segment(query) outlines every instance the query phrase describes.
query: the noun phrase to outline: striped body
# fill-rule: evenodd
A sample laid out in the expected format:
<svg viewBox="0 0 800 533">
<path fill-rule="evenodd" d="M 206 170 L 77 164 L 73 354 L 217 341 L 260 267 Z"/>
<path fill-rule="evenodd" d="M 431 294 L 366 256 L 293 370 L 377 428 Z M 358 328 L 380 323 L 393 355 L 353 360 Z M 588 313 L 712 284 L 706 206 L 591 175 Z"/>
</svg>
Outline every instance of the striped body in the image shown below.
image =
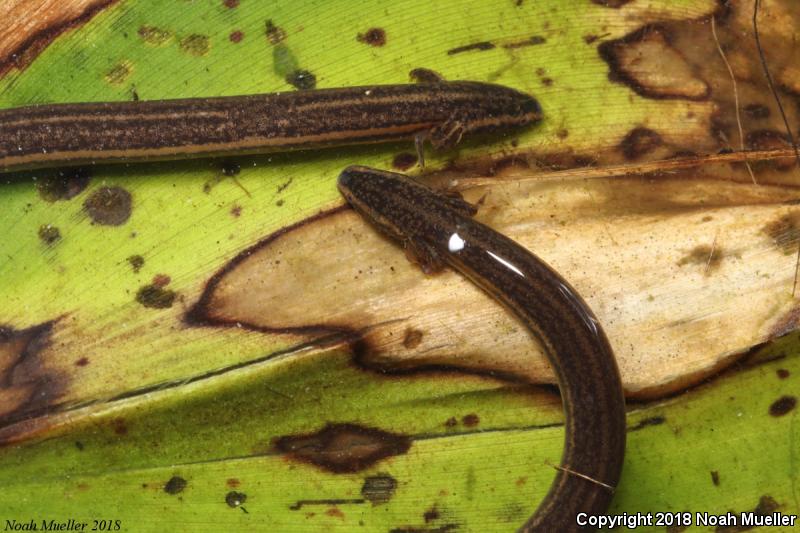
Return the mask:
<svg viewBox="0 0 800 533">
<path fill-rule="evenodd" d="M 285 151 L 328 146 L 394 141 L 426 136 L 435 147 L 445 147 L 461 140 L 462 134 L 490 134 L 533 123 L 541 118 L 540 107 L 532 97 L 502 86 L 475 82 L 445 82 L 439 83 L 340 88 L 244 96 L 127 102 L 68 104 L 52 104 L 0 110 L 0 171 L 53 166 L 108 162 L 123 162 Z M 447 139 L 455 132 L 458 138 Z"/>
<path fill-rule="evenodd" d="M 423 264 L 447 264 L 467 277 L 511 311 L 540 342 L 556 373 L 565 413 L 565 444 L 561 465 L 548 493 L 533 516 L 520 529 L 525 532 L 572 532 L 592 529 L 579 527 L 576 518 L 579 513 L 598 515 L 606 512 L 621 474 L 626 440 L 625 405 L 621 381 L 612 349 L 597 319 L 582 298 L 559 274 L 530 252 L 509 238 L 470 218 L 475 208 L 458 198 L 440 195 L 402 175 L 361 167 L 349 167 L 339 176 L 339 188 L 350 204 L 381 230 L 403 242 Z"/>
</svg>

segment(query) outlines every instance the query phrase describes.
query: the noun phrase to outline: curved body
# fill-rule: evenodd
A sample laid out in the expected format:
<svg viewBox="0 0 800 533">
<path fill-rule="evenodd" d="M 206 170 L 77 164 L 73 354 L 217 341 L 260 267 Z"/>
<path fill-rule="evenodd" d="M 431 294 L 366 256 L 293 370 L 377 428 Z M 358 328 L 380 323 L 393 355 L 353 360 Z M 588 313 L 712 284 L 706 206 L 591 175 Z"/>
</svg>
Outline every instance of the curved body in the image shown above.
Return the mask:
<svg viewBox="0 0 800 533">
<path fill-rule="evenodd" d="M 542 118 L 539 106 L 533 97 L 503 86 L 474 82 L 430 83 L 325 89 L 244 96 L 148 101 L 40 105 L 0 110 L 0 172 L 49 166 L 170 159 L 284 151 L 326 146 L 394 141 L 426 137 L 437 147 L 447 147 L 459 142 L 463 135 L 493 133 L 530 124 Z"/>
<path fill-rule="evenodd" d="M 625 448 L 625 413 L 623 391 L 613 352 L 599 323 L 587 305 L 571 286 L 545 263 L 517 243 L 470 218 L 475 209 L 462 200 L 438 195 L 403 175 L 359 167 L 349 167 L 339 177 L 339 188 L 353 207 L 385 232 L 401 240 L 427 265 L 447 264 L 468 277 L 515 314 L 541 342 L 557 376 L 565 413 L 566 436 L 561 466 L 548 494 L 521 531 L 580 531 L 575 519 L 578 513 L 600 514 L 606 511 L 620 476 Z"/>
</svg>

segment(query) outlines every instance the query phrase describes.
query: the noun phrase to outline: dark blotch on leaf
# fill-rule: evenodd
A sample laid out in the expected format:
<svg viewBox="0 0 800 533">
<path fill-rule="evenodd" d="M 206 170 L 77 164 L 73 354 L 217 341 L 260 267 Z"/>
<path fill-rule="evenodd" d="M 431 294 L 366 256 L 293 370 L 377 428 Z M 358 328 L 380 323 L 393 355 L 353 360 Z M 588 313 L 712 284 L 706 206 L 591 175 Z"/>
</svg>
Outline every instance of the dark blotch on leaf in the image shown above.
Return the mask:
<svg viewBox="0 0 800 533">
<path fill-rule="evenodd" d="M 800 239 L 800 211 L 795 211 L 786 214 L 766 224 L 761 231 L 767 235 L 772 239 L 774 245 L 782 250 L 785 255 L 795 254 L 797 239 Z"/>
<path fill-rule="evenodd" d="M 152 284 L 157 287 L 164 287 L 168 285 L 171 281 L 171 276 L 164 274 L 157 274 L 153 277 Z"/>
<path fill-rule="evenodd" d="M 473 413 L 463 416 L 462 421 L 463 425 L 467 427 L 474 427 L 478 425 L 480 421 L 479 416 Z"/>
<path fill-rule="evenodd" d="M 228 506 L 232 508 L 235 508 L 245 503 L 247 499 L 247 495 L 241 492 L 231 491 L 226 494 L 225 499 Z"/>
<path fill-rule="evenodd" d="M 127 258 L 128 263 L 130 264 L 132 268 L 134 273 L 138 273 L 145 263 L 143 256 L 139 255 L 132 255 Z"/>
<path fill-rule="evenodd" d="M 386 32 L 381 28 L 371 28 L 364 33 L 360 33 L 356 36 L 358 41 L 371 46 L 380 47 L 386 45 Z"/>
<path fill-rule="evenodd" d="M 783 369 L 778 369 L 777 368 L 776 373 L 779 379 L 784 379 L 789 378 L 790 374 L 789 370 Z"/>
<path fill-rule="evenodd" d="M 759 502 L 755 509 L 754 508 L 754 513 L 764 516 L 768 515 L 778 510 L 780 506 L 775 499 L 768 495 L 764 495 L 760 497 Z"/>
<path fill-rule="evenodd" d="M 149 284 L 140 288 L 136 296 L 136 301 L 142 305 L 149 308 L 167 308 L 171 307 L 177 295 L 175 291 L 169 290 L 154 284 Z"/>
<path fill-rule="evenodd" d="M 234 31 L 229 34 L 229 38 L 230 42 L 234 43 L 238 43 L 242 41 L 244 37 L 244 33 L 239 30 L 235 30 L 237 31 Z"/>
<path fill-rule="evenodd" d="M 153 26 L 144 25 L 139 28 L 137 33 L 143 40 L 149 44 L 157 46 L 164 44 L 172 38 L 172 33 L 168 30 L 163 29 Z"/>
<path fill-rule="evenodd" d="M 300 69 L 291 73 L 286 76 L 286 81 L 297 89 L 300 90 L 308 90 L 316 88 L 316 75 L 306 70 Z"/>
<path fill-rule="evenodd" d="M 94 191 L 85 201 L 83 205 L 84 209 L 92 220 L 97 224 L 104 225 L 118 226 L 123 224 L 127 221 L 131 214 L 132 208 L 132 198 L 130 193 L 122 187 L 115 186 L 113 187 L 101 187 Z"/>
<path fill-rule="evenodd" d="M 647 128 L 641 127 L 636 127 L 620 142 L 620 147 L 626 159 L 631 160 L 637 159 L 643 155 L 651 151 L 662 144 L 662 139 L 658 133 Z"/>
<path fill-rule="evenodd" d="M 54 176 L 49 176 L 36 183 L 37 190 L 41 198 L 49 202 L 53 202 L 61 200 L 68 200 L 78 195 L 88 186 L 90 179 L 90 175 L 87 170 L 80 168 L 70 168 L 61 170 Z"/>
<path fill-rule="evenodd" d="M 208 36 L 200 34 L 192 34 L 180 40 L 180 46 L 181 50 L 190 55 L 197 56 L 202 56 L 207 54 L 210 50 L 210 40 Z"/>
<path fill-rule="evenodd" d="M 126 423 L 123 418 L 116 418 L 111 421 L 111 425 L 113 430 L 115 434 L 120 435 L 126 435 L 128 432 L 128 428 Z"/>
<path fill-rule="evenodd" d="M 405 454 L 411 446 L 411 439 L 407 436 L 353 424 L 328 424 L 318 432 L 310 434 L 282 436 L 276 439 L 273 444 L 277 450 L 296 460 L 307 462 L 334 473 L 352 473 L 368 468 L 386 457 Z"/>
<path fill-rule="evenodd" d="M 417 155 L 407 152 L 403 152 L 396 155 L 393 160 L 392 165 L 394 169 L 401 170 L 407 170 L 417 163 Z"/>
<path fill-rule="evenodd" d="M 187 485 L 187 481 L 183 478 L 178 476 L 174 476 L 164 485 L 164 491 L 169 494 L 177 494 L 183 491 Z"/>
<path fill-rule="evenodd" d="M 56 242 L 61 239 L 60 232 L 58 228 L 49 224 L 41 225 L 38 231 L 38 235 L 41 241 L 45 244 L 49 246 L 53 245 Z"/>
<path fill-rule="evenodd" d="M 465 52 L 472 51 L 485 51 L 494 49 L 497 46 L 493 43 L 488 41 L 484 41 L 453 48 L 447 51 L 447 55 L 453 55 Z"/>
<path fill-rule="evenodd" d="M 391 500 L 393 496 L 398 484 L 395 478 L 387 474 L 381 474 L 365 478 L 361 491 L 363 498 L 369 501 L 374 505 L 384 504 Z"/>
<path fill-rule="evenodd" d="M 427 523 L 434 521 L 440 518 L 440 514 L 437 508 L 434 507 L 424 512 L 423 517 L 424 521 Z"/>
<path fill-rule="evenodd" d="M 710 473 L 712 481 L 712 482 L 715 486 L 719 486 L 720 482 L 719 472 L 717 471 L 711 471 Z"/>
<path fill-rule="evenodd" d="M 785 395 L 780 398 L 771 404 L 769 410 L 770 415 L 776 417 L 783 416 L 794 410 L 797 404 L 797 400 L 795 396 Z"/>
</svg>

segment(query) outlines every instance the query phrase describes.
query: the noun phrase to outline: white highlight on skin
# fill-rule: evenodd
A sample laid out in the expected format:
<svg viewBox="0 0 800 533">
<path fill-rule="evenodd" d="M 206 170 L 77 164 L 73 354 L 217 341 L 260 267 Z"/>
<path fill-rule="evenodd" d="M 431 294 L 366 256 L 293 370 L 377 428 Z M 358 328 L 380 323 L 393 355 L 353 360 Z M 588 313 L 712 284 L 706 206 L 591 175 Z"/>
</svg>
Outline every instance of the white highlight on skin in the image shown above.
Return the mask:
<svg viewBox="0 0 800 533">
<path fill-rule="evenodd" d="M 524 273 L 521 271 L 514 265 L 503 258 L 497 255 L 492 252 L 487 250 L 487 254 L 488 254 L 494 259 L 510 270 L 522 277 L 525 277 Z"/>
<path fill-rule="evenodd" d="M 465 245 L 465 241 L 456 233 L 455 233 L 450 236 L 448 243 L 448 250 L 453 253 L 458 252 L 464 249 Z"/>
</svg>

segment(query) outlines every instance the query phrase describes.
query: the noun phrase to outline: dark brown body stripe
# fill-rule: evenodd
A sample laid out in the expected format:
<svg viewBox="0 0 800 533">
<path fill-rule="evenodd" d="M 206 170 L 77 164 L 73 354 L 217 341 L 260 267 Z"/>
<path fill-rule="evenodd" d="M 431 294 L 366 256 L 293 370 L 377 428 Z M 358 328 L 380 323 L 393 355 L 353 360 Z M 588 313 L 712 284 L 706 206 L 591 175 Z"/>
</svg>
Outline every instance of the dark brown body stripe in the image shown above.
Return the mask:
<svg viewBox="0 0 800 533">
<path fill-rule="evenodd" d="M 473 82 L 450 82 L 446 83 L 372 86 L 229 97 L 133 102 L 44 105 L 0 110 L 0 171 L 64 164 L 165 159 L 226 154 L 282 151 L 320 146 L 401 140 L 427 133 L 439 126 L 458 122 L 468 134 L 489 133 L 527 125 L 542 118 L 540 108 L 532 97 L 502 86 Z"/>
<path fill-rule="evenodd" d="M 556 272 L 522 246 L 469 217 L 475 210 L 463 201 L 438 195 L 403 175 L 361 167 L 349 167 L 339 177 L 339 188 L 352 206 L 386 233 L 401 240 L 420 258 L 434 258 L 446 263 L 469 278 L 516 315 L 540 341 L 556 373 L 565 411 L 565 446 L 561 463 L 564 468 L 558 472 L 548 494 L 521 531 L 554 532 L 582 531 L 575 520 L 579 512 L 597 516 L 606 512 L 621 474 L 626 440 L 625 407 L 621 381 L 612 349 L 597 319 L 577 292 Z"/>
</svg>

